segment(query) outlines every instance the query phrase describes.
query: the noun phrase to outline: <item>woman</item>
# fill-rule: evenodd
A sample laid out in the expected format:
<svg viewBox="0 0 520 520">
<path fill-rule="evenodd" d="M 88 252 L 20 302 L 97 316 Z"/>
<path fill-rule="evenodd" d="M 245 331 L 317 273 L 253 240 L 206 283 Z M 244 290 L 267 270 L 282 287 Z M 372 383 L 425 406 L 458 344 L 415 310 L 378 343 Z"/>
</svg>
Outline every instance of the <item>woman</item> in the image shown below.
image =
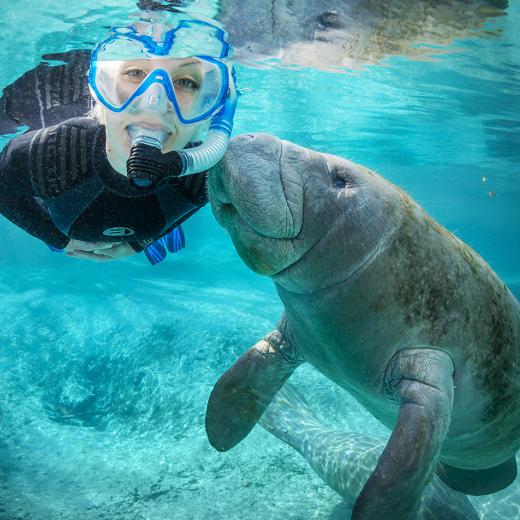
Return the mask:
<svg viewBox="0 0 520 520">
<path fill-rule="evenodd" d="M 229 48 L 221 29 L 205 22 L 183 19 L 174 27 L 158 23 L 140 23 L 130 27 L 112 29 L 112 34 L 93 51 L 89 73 L 89 87 L 96 103 L 89 117 L 69 119 L 60 124 L 16 137 L 5 147 L 0 160 L 0 211 L 15 224 L 48 244 L 51 249 L 64 251 L 70 256 L 100 261 L 122 258 L 143 250 L 153 265 L 163 259 L 168 248 L 172 252 L 183 246 L 183 236 L 179 225 L 207 202 L 204 172 L 221 158 L 227 146 L 236 104 L 236 94 L 232 69 L 228 62 Z"/>
</svg>

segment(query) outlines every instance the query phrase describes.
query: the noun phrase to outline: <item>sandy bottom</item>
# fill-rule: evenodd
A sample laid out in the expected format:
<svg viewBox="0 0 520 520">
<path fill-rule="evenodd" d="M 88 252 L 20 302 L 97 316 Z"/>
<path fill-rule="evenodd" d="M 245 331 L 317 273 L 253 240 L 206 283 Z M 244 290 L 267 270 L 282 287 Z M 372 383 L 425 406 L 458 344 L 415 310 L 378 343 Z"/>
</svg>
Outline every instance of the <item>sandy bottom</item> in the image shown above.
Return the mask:
<svg viewBox="0 0 520 520">
<path fill-rule="evenodd" d="M 200 279 L 196 284 L 187 276 L 147 278 L 148 267 L 138 264 L 121 268 L 84 265 L 57 279 L 55 270 L 3 268 L 0 278 L 0 484 L 0 520 L 111 519 L 323 519 L 348 518 L 350 508 L 316 476 L 296 452 L 257 426 L 245 441 L 225 455 L 212 449 L 204 433 L 205 404 L 214 383 L 237 356 L 271 329 L 282 309 L 269 283 L 244 288 L 244 282 L 209 285 Z M 389 433 L 365 412 L 350 396 L 308 367 L 301 368 L 293 378 L 325 423 L 372 435 L 385 436 Z M 520 519 L 520 488 L 516 483 L 505 491 L 473 501 L 484 519 Z"/>
</svg>

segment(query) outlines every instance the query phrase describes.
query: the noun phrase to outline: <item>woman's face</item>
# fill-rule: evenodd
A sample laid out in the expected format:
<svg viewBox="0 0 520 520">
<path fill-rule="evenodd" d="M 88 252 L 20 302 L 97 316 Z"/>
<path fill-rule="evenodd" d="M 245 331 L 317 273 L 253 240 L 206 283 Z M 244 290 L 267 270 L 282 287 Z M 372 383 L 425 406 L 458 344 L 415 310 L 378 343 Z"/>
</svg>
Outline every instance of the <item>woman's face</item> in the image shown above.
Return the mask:
<svg viewBox="0 0 520 520">
<path fill-rule="evenodd" d="M 137 98 L 123 111 L 119 113 L 114 112 L 100 104 L 102 122 L 106 127 L 107 153 L 110 163 L 119 173 L 126 174 L 126 164 L 132 143 L 128 127 L 137 126 L 167 132 L 162 152 L 167 152 L 184 148 L 190 141 L 194 140 L 208 124 L 207 120 L 198 123 L 187 125 L 180 122 L 161 84 L 153 83 L 142 95 Z M 165 70 L 169 73 L 178 103 L 182 113 L 187 114 L 195 103 L 202 80 L 203 71 L 200 63 L 192 59 L 147 59 L 118 62 L 114 80 L 115 93 L 120 103 L 124 102 L 138 87 L 151 71 L 160 68 Z"/>
</svg>

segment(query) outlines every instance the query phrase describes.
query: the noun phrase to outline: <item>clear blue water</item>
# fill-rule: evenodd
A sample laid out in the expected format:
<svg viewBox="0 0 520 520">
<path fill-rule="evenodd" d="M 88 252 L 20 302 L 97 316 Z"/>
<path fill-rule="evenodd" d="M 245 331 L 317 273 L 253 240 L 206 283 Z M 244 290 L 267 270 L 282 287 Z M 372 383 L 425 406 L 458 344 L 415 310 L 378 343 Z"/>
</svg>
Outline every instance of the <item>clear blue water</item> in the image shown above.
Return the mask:
<svg viewBox="0 0 520 520">
<path fill-rule="evenodd" d="M 65 519 L 340 518 L 349 510 L 295 452 L 258 427 L 241 445 L 223 455 L 210 448 L 204 432 L 204 413 L 209 392 L 222 371 L 271 328 L 282 310 L 271 282 L 246 270 L 225 233 L 214 221 L 208 207 L 186 223 L 187 248 L 154 269 L 140 256 L 110 264 L 92 264 L 56 255 L 2 218 L 0 258 L 0 519 Z M 502 29 L 500 38 L 457 40 L 434 60 L 416 61 L 396 56 L 352 73 L 332 73 L 314 69 L 238 66 L 239 85 L 243 92 L 236 119 L 235 134 L 260 130 L 314 149 L 343 156 L 370 167 L 407 190 L 431 215 L 478 251 L 518 295 L 520 291 L 520 31 L 520 7 L 516 3 L 493 27 Z M 43 53 L 84 47 L 104 37 L 107 26 L 127 22 L 135 2 L 119 0 L 57 3 L 50 0 L 5 3 L 0 24 L 0 85 L 1 89 L 37 64 Z M 326 422 L 356 431 L 385 436 L 389 433 L 342 391 L 305 366 L 295 376 Z M 473 501 L 484 519 L 519 518 L 520 483 L 502 492 Z M 196 2 L 203 13 L 211 17 L 215 9 L 209 2 Z"/>
</svg>

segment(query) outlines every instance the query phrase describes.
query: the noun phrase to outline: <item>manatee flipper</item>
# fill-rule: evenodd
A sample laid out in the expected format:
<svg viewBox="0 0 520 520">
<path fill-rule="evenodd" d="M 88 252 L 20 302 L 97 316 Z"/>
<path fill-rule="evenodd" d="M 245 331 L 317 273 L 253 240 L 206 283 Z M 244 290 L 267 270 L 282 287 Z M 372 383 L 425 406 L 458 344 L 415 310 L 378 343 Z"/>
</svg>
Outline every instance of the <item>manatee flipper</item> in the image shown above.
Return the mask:
<svg viewBox="0 0 520 520">
<path fill-rule="evenodd" d="M 325 426 L 318 421 L 305 399 L 289 381 L 279 391 L 260 419 L 259 424 L 271 433 L 298 451 L 318 475 L 323 480 L 352 506 L 365 483 L 374 469 L 385 445 L 385 440 L 346 431 L 339 431 Z M 426 487 L 413 517 L 417 520 L 478 520 L 479 516 L 467 496 L 448 487 L 438 476 L 434 475 L 433 479 Z"/>
<path fill-rule="evenodd" d="M 242 355 L 232 367 L 222 375 L 211 392 L 207 407 L 205 424 L 209 441 L 214 448 L 220 451 L 227 451 L 245 438 L 257 422 L 275 395 L 298 366 L 303 362 L 291 344 L 287 342 L 280 331 L 275 330 Z"/>
<path fill-rule="evenodd" d="M 489 468 L 477 470 L 467 470 L 447 465 L 439 462 L 436 472 L 440 479 L 452 488 L 463 493 L 477 496 L 491 494 L 495 493 L 507 487 L 515 481 L 517 474 L 517 468 L 516 457 L 514 456 L 497 466 Z"/>
<path fill-rule="evenodd" d="M 384 390 L 390 399 L 396 399 L 400 405 L 397 423 L 374 471 L 369 478 L 355 503 L 352 516 L 352 520 L 381 520 L 391 518 L 407 519 L 411 517 L 427 484 L 432 477 L 436 468 L 443 442 L 449 427 L 453 402 L 453 361 L 449 355 L 437 349 L 427 347 L 401 350 L 390 360 L 384 375 Z"/>
</svg>

